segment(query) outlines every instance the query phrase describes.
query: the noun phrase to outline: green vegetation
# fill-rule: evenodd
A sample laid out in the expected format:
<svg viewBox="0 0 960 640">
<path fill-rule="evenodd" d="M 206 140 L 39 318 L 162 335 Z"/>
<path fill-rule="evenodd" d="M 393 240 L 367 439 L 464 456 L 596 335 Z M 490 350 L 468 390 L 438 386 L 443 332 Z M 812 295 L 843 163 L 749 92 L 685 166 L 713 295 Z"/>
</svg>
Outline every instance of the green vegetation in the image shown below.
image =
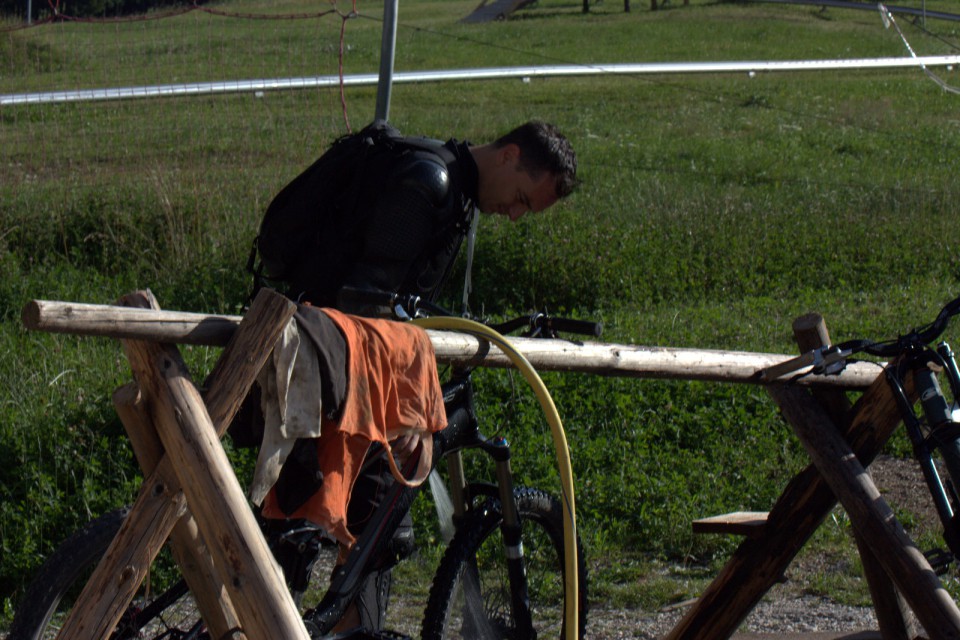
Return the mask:
<svg viewBox="0 0 960 640">
<path fill-rule="evenodd" d="M 87 17 L 99 18 L 138 14 L 167 5 L 181 5 L 186 4 L 180 0 L 72 0 L 68 5 L 37 3 L 24 3 L 13 0 L 0 0 L 0 15 L 15 19 L 25 19 L 29 7 L 32 19 L 49 19 L 54 13 L 54 8 L 72 17 L 82 18 Z"/>
<path fill-rule="evenodd" d="M 822 311 L 834 338 L 885 337 L 926 320 L 960 288 L 957 100 L 915 68 L 785 73 L 603 76 L 396 85 L 390 119 L 405 132 L 484 141 L 533 116 L 557 123 L 578 149 L 583 185 L 552 212 L 513 223 L 485 218 L 478 241 L 474 301 L 492 316 L 539 307 L 605 322 L 605 341 L 660 346 L 793 353 L 790 320 L 806 311 Z M 27 333 L 18 312 L 31 298 L 106 303 L 135 288 L 151 288 L 165 309 L 237 313 L 250 290 L 244 264 L 259 218 L 272 196 L 347 127 L 336 88 L 287 92 L 0 107 L 0 515 L 0 620 L 9 614 L 43 556 L 81 522 L 134 497 L 139 475 L 109 397 L 130 375 L 119 346 L 110 340 Z M 762 388 L 553 374 L 544 376 L 564 417 L 574 464 L 580 528 L 596 568 L 591 585 L 602 600 L 650 608 L 694 595 L 735 540 L 691 535 L 693 518 L 736 510 L 766 510 L 807 458 Z M 502 23 L 462 25 L 474 2 L 415 0 L 401 7 L 396 71 L 524 65 L 681 61 L 826 59 L 908 55 L 901 39 L 872 12 L 783 5 L 703 3 L 624 13 L 618 3 L 597 4 L 584 16 L 577 1 L 546 0 Z M 195 12 L 178 18 L 121 24 L 63 24 L 0 33 L 0 93 L 336 74 L 341 20 L 335 15 L 306 20 L 227 19 Z M 548 430 L 522 381 L 501 371 L 478 375 L 485 423 L 509 436 L 516 449 L 515 468 L 527 483 L 558 488 Z M 345 74 L 375 73 L 380 53 L 380 7 L 360 4 L 361 19 L 347 20 Z M 898 21 L 919 56 L 954 53 L 957 24 L 928 20 L 925 31 L 905 18 Z M 354 129 L 373 118 L 375 87 L 347 87 L 345 108 Z M 318 10 L 312 3 L 235 1 L 222 6 L 236 12 L 302 13 Z M 814 544 L 850 556 L 849 525 L 842 518 Z M 216 349 L 183 349 L 198 379 L 211 368 Z M 933 68 L 947 83 L 960 84 L 956 70 Z M 690 567 L 670 576 L 656 569 L 662 562 Z M 813 588 L 848 592 L 825 579 Z M 951 10 L 948 2 L 926 2 L 928 10 Z M 428 521 L 426 500 L 419 502 L 420 523 Z M 425 524 L 421 543 L 436 542 Z"/>
</svg>

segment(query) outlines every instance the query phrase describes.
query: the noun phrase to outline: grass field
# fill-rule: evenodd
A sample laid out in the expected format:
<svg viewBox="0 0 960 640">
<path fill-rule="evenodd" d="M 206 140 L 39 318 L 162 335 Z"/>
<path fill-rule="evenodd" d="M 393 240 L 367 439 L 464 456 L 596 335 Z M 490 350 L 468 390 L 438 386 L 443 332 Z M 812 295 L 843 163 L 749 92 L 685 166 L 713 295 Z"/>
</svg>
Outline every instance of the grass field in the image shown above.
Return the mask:
<svg viewBox="0 0 960 640">
<path fill-rule="evenodd" d="M 578 151 L 583 185 L 550 213 L 513 223 L 483 220 L 475 270 L 475 304 L 494 316 L 540 307 L 604 321 L 606 342 L 791 353 L 791 319 L 810 310 L 822 312 L 835 339 L 886 337 L 925 321 L 960 289 L 958 241 L 960 97 L 942 89 L 916 68 L 817 72 L 563 77 L 397 85 L 389 117 L 402 131 L 484 142 L 527 118 L 549 119 L 565 131 Z M 336 136 L 373 118 L 374 87 L 347 87 L 344 100 L 332 89 L 103 102 L 0 107 L 0 602 L 7 620 L 33 571 L 53 546 L 78 524 L 136 495 L 137 469 L 108 398 L 130 375 L 118 344 L 107 340 L 26 333 L 18 317 L 23 304 L 35 298 L 108 303 L 134 288 L 150 288 L 165 309 L 236 313 L 250 290 L 244 264 L 259 219 L 269 200 Z M 646 608 L 692 596 L 734 540 L 692 536 L 691 519 L 732 510 L 766 510 L 806 458 L 763 390 L 744 386 L 552 374 L 545 377 L 565 421 L 574 465 L 580 526 L 594 565 L 594 598 Z M 597 2 L 585 16 L 578 1 L 544 0 L 501 23 L 462 25 L 472 1 L 414 0 L 400 7 L 396 70 L 632 62 L 836 59 L 909 56 L 904 43 L 876 12 L 756 3 L 671 3 L 661 11 Z M 63 24 L 0 32 L 0 93 L 337 74 L 341 20 L 336 15 L 300 20 L 228 19 L 195 12 L 176 18 L 131 23 Z M 484 422 L 510 436 L 522 480 L 557 490 L 549 435 L 532 397 L 505 372 L 479 375 Z M 345 74 L 376 72 L 380 48 L 381 5 L 359 3 L 360 18 L 346 21 Z M 956 54 L 958 22 L 897 18 L 917 55 Z M 320 12 L 327 4 L 238 0 L 220 8 L 253 14 Z M 848 524 L 839 517 L 813 544 L 852 555 Z M 184 353 L 198 377 L 212 366 L 218 351 L 193 347 Z M 825 588 L 855 600 L 865 595 L 855 571 Z M 651 568 L 662 564 L 691 566 L 700 578 L 667 578 Z M 423 546 L 435 544 L 426 504 L 417 504 Z M 949 84 L 960 85 L 957 69 L 931 68 Z M 951 11 L 953 3 L 929 1 L 929 10 Z"/>
</svg>

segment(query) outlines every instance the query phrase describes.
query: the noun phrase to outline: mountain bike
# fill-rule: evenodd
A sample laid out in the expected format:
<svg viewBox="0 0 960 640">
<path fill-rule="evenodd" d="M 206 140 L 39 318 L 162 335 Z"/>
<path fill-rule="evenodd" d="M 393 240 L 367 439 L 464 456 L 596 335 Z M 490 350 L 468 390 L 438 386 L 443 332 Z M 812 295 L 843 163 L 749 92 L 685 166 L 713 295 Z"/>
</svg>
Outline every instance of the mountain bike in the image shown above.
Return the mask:
<svg viewBox="0 0 960 640">
<path fill-rule="evenodd" d="M 435 573 L 420 632 L 425 640 L 445 638 L 565 638 L 568 600 L 565 594 L 564 513 L 561 501 L 543 490 L 514 486 L 508 439 L 501 436 L 489 437 L 482 434 L 475 410 L 471 367 L 455 368 L 442 386 L 448 425 L 433 436 L 433 470 L 446 459 L 455 531 Z M 330 569 L 337 547 L 316 524 L 305 521 L 260 520 L 263 531 L 300 609 L 311 638 L 403 638 L 397 633 L 359 630 L 333 635 L 331 631 L 357 595 L 366 577 L 380 568 L 384 558 L 390 558 L 392 535 L 422 488 L 393 483 L 343 564 Z M 22 640 L 53 638 L 77 594 L 115 536 L 129 510 L 124 507 L 98 517 L 67 538 L 45 562 L 23 596 L 12 625 L 10 637 Z M 114 639 L 143 638 L 181 640 L 210 638 L 186 584 L 173 563 L 160 559 L 110 637 Z M 557 337 L 559 331 L 599 336 L 600 325 L 536 313 L 492 327 L 501 334 L 526 327 L 527 336 Z M 447 313 L 443 309 L 410 296 L 366 292 L 361 298 L 377 316 L 386 314 L 400 320 Z M 578 638 L 584 638 L 587 606 L 587 575 L 580 538 L 576 539 Z M 469 451 L 481 452 L 493 461 L 494 481 L 468 481 L 462 456 Z M 330 583 L 314 606 L 305 606 L 321 581 Z M 405 473 L 417 465 L 416 455 L 405 462 Z"/>
<path fill-rule="evenodd" d="M 960 556 L 960 423 L 960 375 L 954 353 L 945 341 L 932 346 L 944 333 L 952 317 L 960 313 L 960 296 L 945 305 L 932 322 L 890 340 L 876 341 L 859 339 L 819 348 L 765 370 L 764 378 L 772 380 L 793 374 L 792 380 L 812 374 L 839 374 L 855 354 L 867 354 L 887 360 L 882 372 L 894 398 L 910 442 L 943 529 L 943 538 L 950 552 L 936 550 L 925 553 L 933 568 L 943 574 Z M 950 395 L 945 393 L 940 381 L 941 377 L 946 380 Z"/>
</svg>

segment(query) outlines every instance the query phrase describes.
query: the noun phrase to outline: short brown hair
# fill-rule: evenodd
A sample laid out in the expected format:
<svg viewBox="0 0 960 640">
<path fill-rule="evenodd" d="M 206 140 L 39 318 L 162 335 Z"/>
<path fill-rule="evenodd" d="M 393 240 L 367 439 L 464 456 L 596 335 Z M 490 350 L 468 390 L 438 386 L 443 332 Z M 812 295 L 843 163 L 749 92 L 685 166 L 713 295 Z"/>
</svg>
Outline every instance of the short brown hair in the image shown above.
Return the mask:
<svg viewBox="0 0 960 640">
<path fill-rule="evenodd" d="M 521 125 L 494 141 L 494 147 L 500 148 L 509 144 L 517 144 L 520 149 L 519 167 L 537 179 L 545 171 L 556 177 L 556 194 L 559 199 L 570 194 L 576 186 L 577 159 L 569 140 L 552 124 L 534 120 Z"/>
</svg>

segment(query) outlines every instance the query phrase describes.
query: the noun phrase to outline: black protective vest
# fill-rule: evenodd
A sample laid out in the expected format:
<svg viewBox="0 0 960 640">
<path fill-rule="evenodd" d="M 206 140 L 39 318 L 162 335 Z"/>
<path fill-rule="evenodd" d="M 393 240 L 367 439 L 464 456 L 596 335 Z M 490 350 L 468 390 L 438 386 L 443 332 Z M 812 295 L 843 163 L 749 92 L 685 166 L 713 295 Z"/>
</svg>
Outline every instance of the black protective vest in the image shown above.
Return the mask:
<svg viewBox="0 0 960 640">
<path fill-rule="evenodd" d="M 345 285 L 414 294 L 431 301 L 435 300 L 455 260 L 473 217 L 477 185 L 477 168 L 466 146 L 451 141 L 443 146 L 444 154 L 417 149 L 395 156 L 384 156 L 383 166 L 365 168 L 363 186 L 353 210 L 344 211 L 321 230 L 319 250 L 305 257 L 293 270 L 288 293 L 293 298 L 319 306 L 337 306 L 337 292 Z"/>
</svg>

